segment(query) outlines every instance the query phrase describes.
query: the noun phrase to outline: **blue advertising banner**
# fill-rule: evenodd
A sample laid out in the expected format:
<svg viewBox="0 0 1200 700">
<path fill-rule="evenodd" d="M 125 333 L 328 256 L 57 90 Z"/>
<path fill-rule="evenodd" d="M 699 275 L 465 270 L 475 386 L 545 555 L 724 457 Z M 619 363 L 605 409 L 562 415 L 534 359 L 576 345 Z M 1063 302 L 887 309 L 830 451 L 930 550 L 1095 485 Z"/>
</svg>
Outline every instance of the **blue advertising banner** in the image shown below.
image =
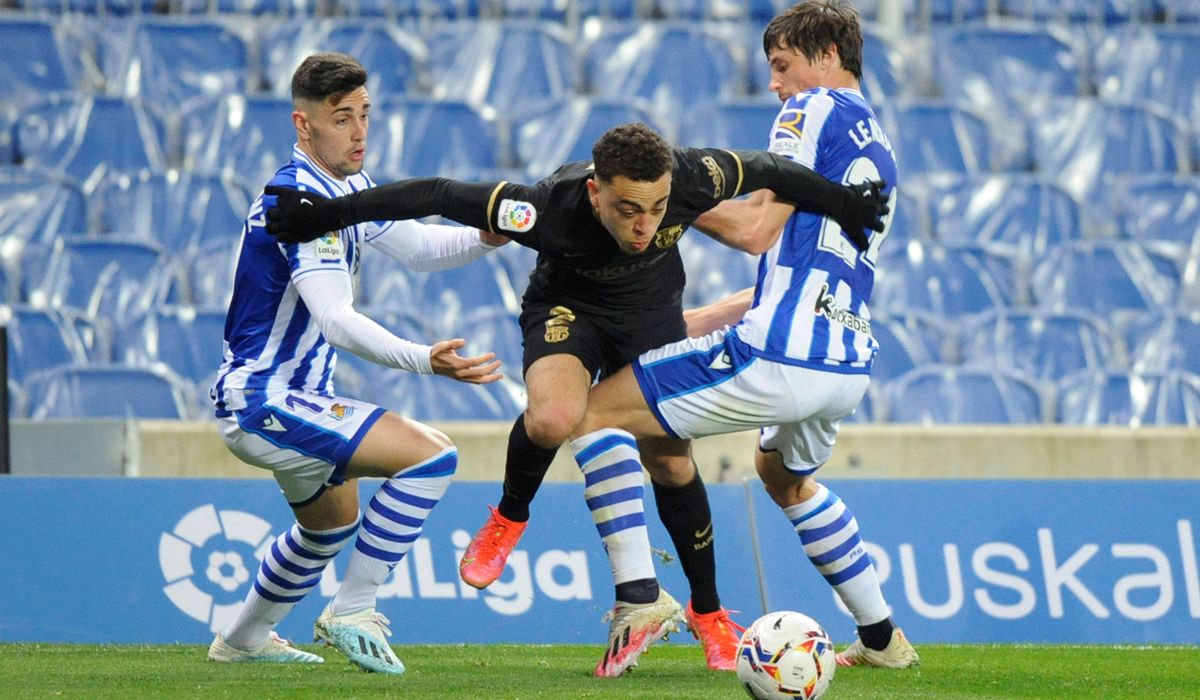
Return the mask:
<svg viewBox="0 0 1200 700">
<path fill-rule="evenodd" d="M 0 480 L 0 623 L 0 641 L 156 643 L 205 643 L 232 619 L 251 585 L 260 555 L 294 521 L 273 480 L 195 480 L 13 477 Z M 578 484 L 545 484 L 532 507 L 531 523 L 502 578 L 483 592 L 467 586 L 457 576 L 457 561 L 501 491 L 499 483 L 454 483 L 427 522 L 422 536 L 379 592 L 378 609 L 392 620 L 393 643 L 604 643 L 608 627 L 599 620 L 614 602 L 610 570 Z M 755 610 L 759 598 L 742 488 L 730 486 L 711 491 L 720 567 L 734 573 L 720 583 L 727 607 Z M 326 570 L 318 587 L 285 618 L 278 631 L 288 639 L 308 641 L 314 620 L 335 592 L 352 547 L 348 546 Z M 686 602 L 688 587 L 647 488 L 647 519 L 663 586 Z M 379 481 L 361 483 L 362 503 L 371 497 Z"/>
<path fill-rule="evenodd" d="M 1197 565 L 1196 529 L 1200 524 L 1200 482 L 1066 481 L 845 481 L 828 484 L 854 512 L 895 620 L 915 642 L 1200 643 L 1200 572 Z M 769 609 L 800 609 L 821 622 L 838 642 L 852 640 L 854 623 L 814 567 L 806 561 L 791 526 L 760 488 L 752 489 Z"/>
<path fill-rule="evenodd" d="M 1200 482 L 990 481 L 846 481 L 827 484 L 854 510 L 897 621 L 918 642 L 1200 643 L 1200 573 L 1195 532 L 1200 519 Z M 257 569 L 258 556 L 293 519 L 272 481 L 5 477 L 0 483 L 0 641 L 156 643 L 205 643 L 235 615 Z M 457 559 L 501 490 L 497 483 L 454 483 L 427 523 L 423 536 L 380 591 L 378 609 L 391 619 L 395 643 L 602 643 L 608 627 L 599 620 L 612 603 L 612 579 L 578 484 L 546 484 L 533 507 L 532 522 L 503 577 L 484 592 L 468 587 L 457 578 Z M 804 555 L 798 538 L 756 481 L 742 485 L 710 485 L 722 602 L 745 624 L 767 610 L 798 609 L 821 621 L 839 643 L 851 640 L 854 624 Z M 327 569 L 320 584 L 280 625 L 280 634 L 298 641 L 310 639 L 312 622 L 336 589 L 350 552 L 344 551 Z M 664 586 L 683 602 L 689 591 L 648 489 L 646 503 L 656 561 Z M 364 503 L 379 482 L 362 483 Z"/>
</svg>

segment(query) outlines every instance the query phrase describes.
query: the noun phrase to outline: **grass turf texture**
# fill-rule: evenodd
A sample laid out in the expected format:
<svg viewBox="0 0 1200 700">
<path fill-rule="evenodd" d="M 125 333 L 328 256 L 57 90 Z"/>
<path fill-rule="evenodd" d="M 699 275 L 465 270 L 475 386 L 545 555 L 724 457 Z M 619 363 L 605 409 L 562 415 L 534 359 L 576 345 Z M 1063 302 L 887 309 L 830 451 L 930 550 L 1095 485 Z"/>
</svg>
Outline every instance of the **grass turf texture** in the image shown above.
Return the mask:
<svg viewBox="0 0 1200 700">
<path fill-rule="evenodd" d="M 303 646 L 326 657 L 323 665 L 214 664 L 205 660 L 206 647 L 173 645 L 156 646 L 0 644 L 0 693 L 5 698 L 77 697 L 81 698 L 216 697 L 268 699 L 283 698 L 515 698 L 745 698 L 733 674 L 706 671 L 699 647 L 659 645 L 643 656 L 640 667 L 620 679 L 595 679 L 589 675 L 602 650 L 597 646 L 418 646 L 396 647 L 409 672 L 397 678 L 359 672 L 331 648 Z M 901 672 L 863 668 L 839 669 L 826 699 L 866 698 L 1200 698 L 1200 647 L 1129 647 L 997 645 L 919 645 L 922 667 Z"/>
</svg>

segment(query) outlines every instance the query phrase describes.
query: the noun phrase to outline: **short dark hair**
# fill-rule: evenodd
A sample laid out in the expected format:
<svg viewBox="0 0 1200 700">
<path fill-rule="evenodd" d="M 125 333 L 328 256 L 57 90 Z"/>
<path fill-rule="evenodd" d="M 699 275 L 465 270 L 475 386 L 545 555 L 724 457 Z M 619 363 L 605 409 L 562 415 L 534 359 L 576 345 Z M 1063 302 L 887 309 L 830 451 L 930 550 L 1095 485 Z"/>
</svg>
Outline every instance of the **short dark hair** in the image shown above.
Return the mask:
<svg viewBox="0 0 1200 700">
<path fill-rule="evenodd" d="M 630 123 L 611 128 L 601 136 L 593 146 L 592 152 L 595 177 L 608 183 L 618 176 L 624 176 L 634 181 L 651 182 L 659 179 L 673 168 L 673 163 L 671 147 L 661 136 L 644 123 Z"/>
<path fill-rule="evenodd" d="M 862 75 L 862 51 L 863 39 L 859 14 L 853 6 L 844 0 L 806 0 L 781 13 L 770 22 L 763 36 L 763 48 L 768 57 L 773 49 L 795 49 L 811 61 L 832 45 L 836 46 L 843 68 L 861 81 Z"/>
<path fill-rule="evenodd" d="M 366 84 L 368 75 L 366 69 L 352 56 L 339 53 L 319 53 L 307 56 L 292 75 L 291 92 L 293 101 L 308 100 L 323 102 L 332 98 L 335 102 L 348 93 Z"/>
</svg>

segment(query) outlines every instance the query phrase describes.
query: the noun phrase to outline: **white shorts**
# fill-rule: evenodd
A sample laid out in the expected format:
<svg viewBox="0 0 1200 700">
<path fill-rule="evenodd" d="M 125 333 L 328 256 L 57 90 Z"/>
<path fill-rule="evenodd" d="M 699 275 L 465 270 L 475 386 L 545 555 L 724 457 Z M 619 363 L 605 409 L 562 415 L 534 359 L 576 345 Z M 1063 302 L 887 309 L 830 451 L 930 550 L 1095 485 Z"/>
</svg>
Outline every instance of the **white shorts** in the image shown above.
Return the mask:
<svg viewBox="0 0 1200 700">
<path fill-rule="evenodd" d="M 242 460 L 254 466 L 272 471 L 289 503 L 295 506 L 305 505 L 321 494 L 327 486 L 343 483 L 345 468 L 362 439 L 385 410 L 373 404 L 342 397 L 326 397 L 297 391 L 267 396 L 261 393 L 246 395 L 247 408 L 234 412 L 232 416 L 218 418 L 221 435 L 228 449 Z"/>
<path fill-rule="evenodd" d="M 674 437 L 693 438 L 761 428 L 760 448 L 780 452 L 788 469 L 799 474 L 810 474 L 830 458 L 841 420 L 851 414 L 861 402 L 871 378 L 860 369 L 846 373 L 786 364 L 751 355 L 751 348 L 727 328 L 701 338 L 689 338 L 642 354 L 633 364 L 633 370 L 649 406 L 666 432 Z"/>
</svg>

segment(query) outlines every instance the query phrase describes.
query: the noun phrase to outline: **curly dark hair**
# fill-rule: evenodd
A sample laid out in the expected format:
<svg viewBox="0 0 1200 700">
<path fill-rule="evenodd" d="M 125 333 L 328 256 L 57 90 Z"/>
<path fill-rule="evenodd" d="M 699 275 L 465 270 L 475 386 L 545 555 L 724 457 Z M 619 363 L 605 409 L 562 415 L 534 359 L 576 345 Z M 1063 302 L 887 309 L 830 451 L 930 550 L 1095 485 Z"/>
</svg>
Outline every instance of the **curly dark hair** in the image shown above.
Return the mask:
<svg viewBox="0 0 1200 700">
<path fill-rule="evenodd" d="M 595 178 L 607 182 L 618 176 L 623 176 L 633 181 L 650 182 L 657 180 L 673 168 L 671 147 L 659 134 L 644 123 L 632 123 L 614 127 L 603 134 L 594 145 L 592 150 Z"/>
<path fill-rule="evenodd" d="M 862 51 L 863 39 L 859 15 L 855 7 L 845 0 L 806 0 L 781 13 L 770 22 L 763 36 L 763 48 L 768 57 L 773 49 L 795 49 L 811 61 L 832 45 L 836 46 L 843 68 L 861 81 L 862 75 Z"/>
<path fill-rule="evenodd" d="M 348 93 L 366 84 L 368 75 L 366 70 L 354 57 L 344 54 L 331 52 L 314 54 L 307 57 L 294 72 L 291 84 L 292 101 L 307 100 L 322 102 L 332 98 L 335 102 Z"/>
</svg>

